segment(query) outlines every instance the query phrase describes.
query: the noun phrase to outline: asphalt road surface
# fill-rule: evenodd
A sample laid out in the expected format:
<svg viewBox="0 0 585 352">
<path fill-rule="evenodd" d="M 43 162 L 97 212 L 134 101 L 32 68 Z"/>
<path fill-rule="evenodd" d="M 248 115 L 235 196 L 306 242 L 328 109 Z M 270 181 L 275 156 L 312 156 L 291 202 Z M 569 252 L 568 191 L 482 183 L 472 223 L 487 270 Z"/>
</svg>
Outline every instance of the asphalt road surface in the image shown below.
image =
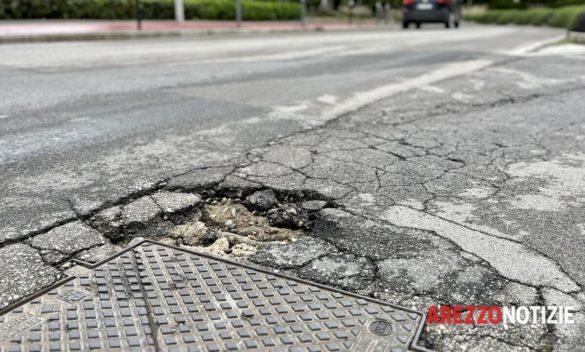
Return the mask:
<svg viewBox="0 0 585 352">
<path fill-rule="evenodd" d="M 319 213 L 320 224 L 307 234 L 315 238 L 314 254 L 293 243 L 260 253 L 252 260 L 266 266 L 283 267 L 276 258 L 289 255 L 308 256 L 307 260 L 285 266 L 291 274 L 420 309 L 443 303 L 483 304 L 564 305 L 583 310 L 585 274 L 585 53 L 577 46 L 540 47 L 564 33 L 542 28 L 469 26 L 460 30 L 377 31 L 144 40 L 1 45 L 0 55 L 0 308 L 55 281 L 60 275 L 53 267 L 87 250 L 110 244 L 108 239 L 84 242 L 75 250 L 65 249 L 54 231 L 90 219 L 100 211 L 156 191 L 170 183 L 180 184 L 190 176 L 203 179 L 213 174 L 210 186 L 224 181 L 242 189 L 269 188 L 282 192 L 302 192 L 336 205 Z M 437 350 L 579 350 L 584 344 L 585 316 L 578 312 L 575 325 L 563 326 L 530 325 L 510 327 L 428 326 L 424 343 Z"/>
</svg>

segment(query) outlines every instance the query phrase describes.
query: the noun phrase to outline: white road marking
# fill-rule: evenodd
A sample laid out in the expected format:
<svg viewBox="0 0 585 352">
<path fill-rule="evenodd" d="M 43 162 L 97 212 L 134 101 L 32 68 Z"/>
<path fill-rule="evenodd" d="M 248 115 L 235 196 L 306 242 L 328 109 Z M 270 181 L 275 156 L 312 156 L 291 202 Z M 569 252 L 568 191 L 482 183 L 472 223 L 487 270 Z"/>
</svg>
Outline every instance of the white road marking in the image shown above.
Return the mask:
<svg viewBox="0 0 585 352">
<path fill-rule="evenodd" d="M 547 47 L 545 46 L 561 41 L 567 36 L 563 34 L 550 38 L 520 46 L 507 52 L 506 54 L 514 56 L 522 56 L 530 54 L 537 51 L 542 48 Z"/>
<path fill-rule="evenodd" d="M 516 82 L 517 86 L 523 89 L 535 89 L 540 88 L 546 86 L 559 84 L 569 82 L 575 80 L 573 78 L 569 79 L 555 79 L 543 77 L 540 77 L 530 73 L 508 68 L 498 67 L 491 70 L 509 75 L 514 75 L 518 76 L 522 80 Z"/>
<path fill-rule="evenodd" d="M 323 124 L 331 120 L 375 102 L 409 90 L 432 85 L 437 82 L 478 71 L 494 64 L 492 60 L 479 59 L 460 62 L 453 62 L 439 67 L 422 75 L 412 78 L 379 86 L 370 90 L 355 93 L 350 97 L 324 109 L 315 109 L 314 105 L 307 101 L 288 106 L 277 106 L 266 116 L 262 118 L 256 117 L 234 121 L 218 127 L 203 131 L 199 131 L 197 134 L 211 133 L 216 134 L 235 128 L 240 124 L 264 123 L 268 121 L 287 120 L 294 120 L 303 124 L 302 128 L 309 129 Z M 524 45 L 510 51 L 519 53 L 543 46 L 542 41 L 526 46 Z M 549 42 L 555 38 L 546 40 Z"/>
<path fill-rule="evenodd" d="M 423 86 L 431 85 L 436 82 L 482 69 L 491 65 L 494 62 L 486 60 L 470 60 L 472 61 L 456 62 L 445 65 L 434 70 L 414 78 L 391 84 L 380 86 L 371 90 L 356 93 L 351 97 L 341 102 L 332 108 L 324 111 L 318 119 L 318 122 L 324 122 L 358 109 L 374 102 L 411 89 Z"/>
<path fill-rule="evenodd" d="M 443 36 L 445 30 L 431 30 L 423 32 L 401 31 L 375 31 L 335 33 L 315 33 L 311 35 L 294 33 L 284 36 L 246 38 L 242 37 L 217 40 L 198 39 L 182 41 L 181 45 L 177 45 L 175 41 L 162 42 L 136 41 L 127 41 L 125 45 L 107 41 L 76 44 L 76 49 L 81 45 L 88 50 L 72 50 L 73 45 L 69 43 L 50 44 L 51 52 L 45 50 L 48 45 L 39 44 L 12 50 L 12 46 L 7 46 L 0 51 L 4 65 L 25 68 L 33 68 L 90 67 L 109 65 L 127 65 L 145 63 L 176 65 L 188 65 L 207 61 L 216 62 L 220 60 L 254 61 L 295 59 L 322 54 L 334 56 L 366 55 L 394 51 L 399 53 L 401 49 L 417 47 L 427 43 L 431 44 L 474 41 L 479 42 L 486 39 L 507 38 L 513 35 L 516 29 L 507 27 L 477 27 Z M 273 53 L 260 54 L 255 57 L 251 53 L 269 49 Z M 47 51 L 40 55 L 36 55 L 39 48 Z M 375 47 L 366 47 L 374 43 Z"/>
<path fill-rule="evenodd" d="M 380 100 L 384 99 L 399 93 L 424 86 L 428 86 L 440 81 L 476 71 L 492 65 L 493 61 L 485 60 L 469 60 L 471 61 L 455 62 L 437 68 L 431 71 L 416 77 L 380 86 L 370 90 L 355 93 L 350 97 L 324 109 L 315 110 L 310 108 L 312 104 L 306 101 L 289 106 L 277 106 L 264 118 L 255 117 L 232 122 L 212 129 L 198 132 L 198 134 L 221 133 L 243 124 L 264 123 L 265 121 L 292 120 L 303 123 L 305 129 L 316 127 L 338 117 Z"/>
<path fill-rule="evenodd" d="M 466 94 L 462 92 L 457 92 L 459 91 L 452 93 L 451 97 L 455 100 L 465 102 L 470 100 L 474 97 L 472 95 Z"/>
<path fill-rule="evenodd" d="M 277 112 L 287 113 L 291 113 L 300 112 L 305 110 L 308 109 L 311 104 L 310 101 L 303 101 L 298 104 L 294 105 L 284 106 L 277 106 L 273 107 L 273 110 Z"/>
<path fill-rule="evenodd" d="M 317 101 L 322 103 L 332 105 L 336 103 L 337 101 L 337 97 L 333 95 L 326 94 L 317 98 Z"/>
<path fill-rule="evenodd" d="M 544 56 L 557 55 L 569 57 L 585 57 L 585 45 L 577 44 L 572 44 L 566 43 L 564 44 L 547 46 L 536 52 L 531 54 L 531 56 Z"/>
</svg>

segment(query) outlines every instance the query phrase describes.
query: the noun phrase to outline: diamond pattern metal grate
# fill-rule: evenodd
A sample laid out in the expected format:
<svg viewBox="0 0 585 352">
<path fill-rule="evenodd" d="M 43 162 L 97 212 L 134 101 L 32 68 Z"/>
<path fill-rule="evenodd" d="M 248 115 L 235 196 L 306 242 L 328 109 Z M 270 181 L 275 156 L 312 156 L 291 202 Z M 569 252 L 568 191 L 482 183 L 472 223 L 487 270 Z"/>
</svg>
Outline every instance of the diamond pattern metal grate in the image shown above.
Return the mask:
<svg viewBox="0 0 585 352">
<path fill-rule="evenodd" d="M 243 350 L 276 351 L 388 351 L 425 350 L 415 346 L 424 321 L 424 315 L 407 309 L 235 263 L 151 242 L 142 243 L 56 285 L 32 300 L 10 310 L 0 317 L 0 351 L 85 351 L 89 350 L 126 351 L 229 351 Z"/>
</svg>

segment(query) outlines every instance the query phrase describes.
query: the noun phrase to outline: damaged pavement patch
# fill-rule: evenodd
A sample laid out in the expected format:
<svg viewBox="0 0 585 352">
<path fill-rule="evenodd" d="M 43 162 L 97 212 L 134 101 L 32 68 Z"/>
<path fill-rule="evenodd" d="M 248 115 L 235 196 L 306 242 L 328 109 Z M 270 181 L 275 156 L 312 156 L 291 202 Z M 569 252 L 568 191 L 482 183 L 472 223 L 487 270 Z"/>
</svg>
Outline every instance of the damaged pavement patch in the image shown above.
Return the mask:
<svg viewBox="0 0 585 352">
<path fill-rule="evenodd" d="M 54 265 L 70 258 L 77 253 L 95 247 L 105 244 L 105 238 L 96 230 L 85 225 L 81 221 L 76 221 L 55 228 L 43 234 L 38 235 L 29 240 L 28 243 L 32 247 L 38 250 L 45 262 Z"/>
</svg>

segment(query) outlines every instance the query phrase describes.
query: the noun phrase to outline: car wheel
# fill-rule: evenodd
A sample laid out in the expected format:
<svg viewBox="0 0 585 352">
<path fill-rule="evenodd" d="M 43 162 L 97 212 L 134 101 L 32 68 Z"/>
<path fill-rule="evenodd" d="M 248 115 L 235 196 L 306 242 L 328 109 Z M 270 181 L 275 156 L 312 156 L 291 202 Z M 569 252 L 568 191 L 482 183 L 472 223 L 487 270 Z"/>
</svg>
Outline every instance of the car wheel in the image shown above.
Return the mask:
<svg viewBox="0 0 585 352">
<path fill-rule="evenodd" d="M 405 21 L 405 22 L 402 23 L 402 28 L 404 29 L 408 29 L 410 23 Z"/>
<path fill-rule="evenodd" d="M 421 23 L 419 22 L 416 23 L 416 28 L 419 29 L 421 28 Z"/>
</svg>

